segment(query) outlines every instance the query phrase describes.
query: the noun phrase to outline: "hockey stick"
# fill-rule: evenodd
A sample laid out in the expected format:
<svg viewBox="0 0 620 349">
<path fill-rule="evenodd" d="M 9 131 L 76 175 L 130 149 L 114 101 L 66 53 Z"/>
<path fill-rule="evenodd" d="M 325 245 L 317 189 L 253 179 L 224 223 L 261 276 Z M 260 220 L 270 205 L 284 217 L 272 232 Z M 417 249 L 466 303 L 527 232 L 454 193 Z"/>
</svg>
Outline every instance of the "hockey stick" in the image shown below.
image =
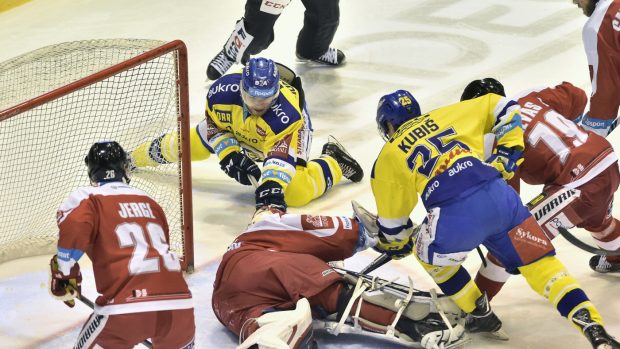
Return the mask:
<svg viewBox="0 0 620 349">
<path fill-rule="evenodd" d="M 94 310 L 94 304 L 91 300 L 79 293 L 79 295 L 78 299 L 84 304 L 90 308 Z M 145 340 L 141 342 L 141 344 L 148 348 L 152 349 L 152 343 L 148 340 L 145 339 Z"/>
<path fill-rule="evenodd" d="M 598 255 L 611 256 L 620 256 L 620 251 L 618 250 L 614 251 L 603 249 L 598 248 L 587 244 L 576 237 L 569 232 L 566 228 L 562 227 L 558 227 L 558 231 L 564 238 L 575 246 L 587 252 Z"/>
<path fill-rule="evenodd" d="M 360 271 L 360 274 L 368 274 L 389 262 L 391 260 L 390 256 L 386 253 L 382 253 L 380 256 L 375 259 L 367 266 Z"/>
<path fill-rule="evenodd" d="M 248 178 L 254 188 L 258 188 L 258 183 L 256 179 L 252 175 L 248 175 Z"/>
</svg>

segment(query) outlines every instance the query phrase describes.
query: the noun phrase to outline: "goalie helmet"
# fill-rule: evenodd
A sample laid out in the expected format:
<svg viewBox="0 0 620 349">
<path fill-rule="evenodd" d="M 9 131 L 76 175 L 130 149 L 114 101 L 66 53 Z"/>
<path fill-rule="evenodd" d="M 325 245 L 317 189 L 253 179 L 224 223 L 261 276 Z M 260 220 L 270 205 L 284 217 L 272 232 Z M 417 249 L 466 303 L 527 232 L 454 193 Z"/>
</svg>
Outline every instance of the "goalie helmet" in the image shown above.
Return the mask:
<svg viewBox="0 0 620 349">
<path fill-rule="evenodd" d="M 260 116 L 268 110 L 276 99 L 280 90 L 279 85 L 280 77 L 278 69 L 275 63 L 271 59 L 260 58 L 251 58 L 247 63 L 242 73 L 241 84 L 241 94 L 243 101 L 253 115 Z"/>
<path fill-rule="evenodd" d="M 476 98 L 485 95 L 489 93 L 494 93 L 505 97 L 504 87 L 499 81 L 493 78 L 485 78 L 483 79 L 475 80 L 469 83 L 465 88 L 460 99 L 462 101 Z"/>
<path fill-rule="evenodd" d="M 129 178 L 127 172 L 129 163 L 127 155 L 121 146 L 116 141 L 101 141 L 93 144 L 85 158 L 85 162 L 88 169 L 88 175 L 92 183 L 120 181 L 124 179 L 129 184 Z"/>
<path fill-rule="evenodd" d="M 418 103 L 411 93 L 405 90 L 398 90 L 394 92 L 383 96 L 378 103 L 376 120 L 379 131 L 381 135 L 386 141 L 390 138 L 388 124 L 392 125 L 395 131 L 404 123 L 422 114 Z"/>
</svg>

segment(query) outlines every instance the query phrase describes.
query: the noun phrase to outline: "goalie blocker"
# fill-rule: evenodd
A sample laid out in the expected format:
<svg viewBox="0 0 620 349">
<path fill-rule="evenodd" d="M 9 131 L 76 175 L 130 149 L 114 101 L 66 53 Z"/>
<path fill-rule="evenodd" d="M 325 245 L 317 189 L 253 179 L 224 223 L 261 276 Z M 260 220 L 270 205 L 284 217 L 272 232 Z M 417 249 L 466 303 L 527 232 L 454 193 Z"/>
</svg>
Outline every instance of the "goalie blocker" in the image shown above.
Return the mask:
<svg viewBox="0 0 620 349">
<path fill-rule="evenodd" d="M 345 259 L 360 251 L 376 244 L 376 235 L 358 222 L 356 218 L 286 214 L 273 208 L 265 208 L 258 211 L 252 223 L 230 246 L 217 272 L 212 301 L 214 312 L 222 324 L 240 337 L 240 349 L 250 348 L 273 349 L 314 348 L 312 321 L 315 328 L 324 329 L 333 334 L 354 332 L 415 347 L 434 348 L 450 348 L 465 342 L 459 308 L 449 299 L 414 290 L 412 285 L 404 286 L 362 275 L 344 272 L 340 273 L 328 265 L 328 261 Z"/>
</svg>

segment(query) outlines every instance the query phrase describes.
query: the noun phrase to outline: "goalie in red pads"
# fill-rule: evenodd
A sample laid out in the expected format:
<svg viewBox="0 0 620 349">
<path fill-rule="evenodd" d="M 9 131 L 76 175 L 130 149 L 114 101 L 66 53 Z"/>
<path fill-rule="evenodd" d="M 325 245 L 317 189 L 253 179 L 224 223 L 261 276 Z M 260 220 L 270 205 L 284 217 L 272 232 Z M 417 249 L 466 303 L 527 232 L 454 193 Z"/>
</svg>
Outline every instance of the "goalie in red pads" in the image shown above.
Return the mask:
<svg viewBox="0 0 620 349">
<path fill-rule="evenodd" d="M 212 302 L 214 312 L 223 325 L 240 337 L 240 348 L 313 348 L 312 327 L 325 329 L 332 334 L 354 332 L 382 338 L 410 346 L 415 345 L 427 348 L 449 348 L 463 343 L 463 327 L 459 324 L 460 310 L 446 297 L 435 297 L 423 292 L 415 292 L 412 286 L 390 285 L 363 275 L 332 268 L 328 262 L 347 258 L 360 251 L 376 244 L 377 227 L 364 226 L 357 217 L 369 214 L 355 203 L 356 218 L 337 216 L 316 216 L 301 214 L 287 214 L 272 207 L 263 207 L 257 211 L 251 224 L 229 247 L 217 271 Z"/>
<path fill-rule="evenodd" d="M 79 335 L 75 349 L 88 348 L 130 348 L 150 337 L 155 348 L 190 349 L 194 347 L 195 330 L 192 297 L 181 271 L 180 260 L 169 249 L 168 224 L 162 208 L 146 193 L 128 185 L 127 168 L 128 164 L 127 155 L 117 142 L 98 142 L 92 146 L 85 160 L 92 186 L 81 188 L 72 193 L 60 207 L 57 216 L 59 230 L 58 253 L 51 260 L 51 281 L 50 290 L 53 296 L 73 307 L 81 289 L 81 275 L 78 261 L 85 252 L 93 263 L 93 268 L 98 294 L 93 314 L 88 319 Z"/>
</svg>

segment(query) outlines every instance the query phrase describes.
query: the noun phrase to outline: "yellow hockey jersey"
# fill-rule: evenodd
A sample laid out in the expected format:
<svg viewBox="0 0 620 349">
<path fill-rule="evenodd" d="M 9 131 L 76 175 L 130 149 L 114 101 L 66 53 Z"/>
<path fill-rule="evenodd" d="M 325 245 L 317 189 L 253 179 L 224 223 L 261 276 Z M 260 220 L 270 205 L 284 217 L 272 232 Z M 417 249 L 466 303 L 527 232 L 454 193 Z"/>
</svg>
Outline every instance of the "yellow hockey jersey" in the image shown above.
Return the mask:
<svg viewBox="0 0 620 349">
<path fill-rule="evenodd" d="M 400 127 L 382 149 L 373 167 L 371 174 L 371 185 L 376 201 L 380 225 L 391 234 L 396 234 L 406 226 L 410 214 L 417 203 L 419 194 L 427 210 L 454 199 L 468 190 L 491 179 L 500 176 L 499 172 L 482 161 L 484 149 L 484 133 L 494 132 L 499 145 L 524 150 L 523 133 L 518 106 L 515 102 L 494 94 L 489 94 L 478 98 L 443 107 L 408 121 Z"/>
<path fill-rule="evenodd" d="M 296 165 L 305 165 L 308 159 L 308 148 L 311 142 L 312 133 L 311 124 L 307 112 L 301 108 L 298 90 L 280 79 L 280 93 L 269 110 L 262 116 L 251 115 L 243 103 L 240 92 L 241 73 L 235 73 L 226 75 L 217 80 L 210 88 L 207 96 L 206 109 L 206 123 L 201 123 L 206 129 L 197 131 L 202 135 L 206 135 L 206 144 L 221 160 L 232 152 L 239 151 L 243 148 L 255 161 L 264 161 L 260 183 L 269 180 L 277 181 L 284 189 L 289 184 L 296 171 Z"/>
</svg>

